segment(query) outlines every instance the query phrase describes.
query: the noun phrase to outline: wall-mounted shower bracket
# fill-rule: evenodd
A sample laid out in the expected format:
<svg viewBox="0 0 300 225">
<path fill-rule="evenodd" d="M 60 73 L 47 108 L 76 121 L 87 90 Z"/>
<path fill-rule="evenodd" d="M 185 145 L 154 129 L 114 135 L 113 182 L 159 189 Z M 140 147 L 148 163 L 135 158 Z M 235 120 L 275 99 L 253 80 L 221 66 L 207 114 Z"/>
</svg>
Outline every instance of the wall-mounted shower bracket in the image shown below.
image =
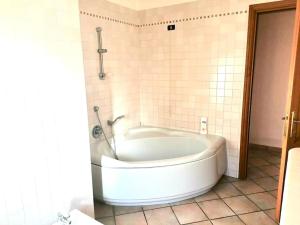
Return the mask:
<svg viewBox="0 0 300 225">
<path fill-rule="evenodd" d="M 106 75 L 105 73 L 99 73 L 98 75 L 101 80 L 104 80 Z"/>
<path fill-rule="evenodd" d="M 102 46 L 102 34 L 101 36 L 102 29 L 101 27 L 97 27 L 96 30 L 98 38 L 98 47 L 97 51 L 99 54 L 99 69 L 100 67 L 99 78 L 102 80 L 104 80 L 106 75 L 104 72 L 103 61 L 103 54 L 106 53 L 107 53 L 107 49 L 103 49 Z"/>
<path fill-rule="evenodd" d="M 107 49 L 99 49 L 96 51 L 100 54 L 107 53 Z"/>
</svg>

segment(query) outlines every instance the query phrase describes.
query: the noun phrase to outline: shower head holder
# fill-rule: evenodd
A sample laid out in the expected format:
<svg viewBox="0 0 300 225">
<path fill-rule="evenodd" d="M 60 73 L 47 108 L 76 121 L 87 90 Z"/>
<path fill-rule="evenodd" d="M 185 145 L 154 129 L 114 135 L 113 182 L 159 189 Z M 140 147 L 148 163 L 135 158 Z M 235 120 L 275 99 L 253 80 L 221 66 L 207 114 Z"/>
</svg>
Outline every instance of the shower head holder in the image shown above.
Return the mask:
<svg viewBox="0 0 300 225">
<path fill-rule="evenodd" d="M 93 108 L 94 112 L 98 112 L 99 110 L 99 106 L 94 106 Z"/>
<path fill-rule="evenodd" d="M 107 49 L 99 49 L 96 51 L 100 54 L 102 54 L 107 53 Z"/>
<path fill-rule="evenodd" d="M 101 72 L 100 71 L 99 76 L 100 80 L 104 80 L 106 76 L 106 74 Z"/>
</svg>

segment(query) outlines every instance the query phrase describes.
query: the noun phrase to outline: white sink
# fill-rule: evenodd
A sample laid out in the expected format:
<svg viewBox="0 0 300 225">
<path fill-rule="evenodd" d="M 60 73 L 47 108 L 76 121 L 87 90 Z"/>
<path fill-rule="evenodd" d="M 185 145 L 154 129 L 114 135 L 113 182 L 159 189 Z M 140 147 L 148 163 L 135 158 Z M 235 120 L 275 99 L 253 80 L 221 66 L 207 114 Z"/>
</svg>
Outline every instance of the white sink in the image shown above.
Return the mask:
<svg viewBox="0 0 300 225">
<path fill-rule="evenodd" d="M 70 217 L 71 225 L 105 225 L 101 223 L 88 216 L 84 214 L 78 210 L 75 209 L 70 212 Z M 57 222 L 52 225 L 61 225 L 61 224 Z"/>
</svg>

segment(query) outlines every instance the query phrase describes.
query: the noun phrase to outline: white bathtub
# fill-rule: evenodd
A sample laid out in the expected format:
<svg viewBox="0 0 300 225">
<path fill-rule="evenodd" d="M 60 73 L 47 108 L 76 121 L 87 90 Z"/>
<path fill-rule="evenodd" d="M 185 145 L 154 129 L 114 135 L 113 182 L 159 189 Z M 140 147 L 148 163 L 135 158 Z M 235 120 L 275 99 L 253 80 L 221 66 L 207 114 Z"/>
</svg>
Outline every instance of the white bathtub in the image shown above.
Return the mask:
<svg viewBox="0 0 300 225">
<path fill-rule="evenodd" d="M 166 129 L 156 128 L 142 127 L 130 130 L 122 139 L 117 139 L 117 153 L 119 160 L 114 159 L 110 154 L 104 143 L 102 143 L 102 148 L 98 146 L 98 150 L 92 152 L 92 164 L 94 197 L 107 203 L 107 204 L 132 206 L 135 205 L 144 205 L 168 203 L 182 200 L 202 194 L 210 190 L 224 173 L 227 167 L 225 139 L 219 136 L 207 135 L 201 135 L 193 133 Z"/>
</svg>

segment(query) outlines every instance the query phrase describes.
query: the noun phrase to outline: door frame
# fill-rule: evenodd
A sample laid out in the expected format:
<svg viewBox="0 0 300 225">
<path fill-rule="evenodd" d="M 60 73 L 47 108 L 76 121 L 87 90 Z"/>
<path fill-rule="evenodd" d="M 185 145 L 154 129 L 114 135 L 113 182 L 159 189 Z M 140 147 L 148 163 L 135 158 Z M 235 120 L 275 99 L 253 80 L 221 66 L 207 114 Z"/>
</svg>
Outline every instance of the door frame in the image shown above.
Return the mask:
<svg viewBox="0 0 300 225">
<path fill-rule="evenodd" d="M 241 133 L 240 149 L 239 168 L 239 179 L 247 179 L 248 148 L 249 140 L 250 122 L 251 104 L 252 99 L 253 77 L 254 72 L 255 50 L 256 45 L 257 29 L 258 15 L 262 13 L 274 12 L 284 10 L 292 9 L 296 9 L 297 0 L 285 0 L 281 1 L 250 5 L 249 7 L 248 30 L 247 41 L 246 56 L 245 73 L 244 84 L 243 103 L 242 110 Z M 280 211 L 281 205 L 277 205 L 276 212 Z M 282 196 L 279 196 L 280 200 Z M 283 185 L 282 183 L 278 186 Z M 281 166 L 286 164 L 281 164 Z M 276 217 L 279 219 L 279 216 Z"/>
<path fill-rule="evenodd" d="M 253 85 L 254 63 L 255 53 L 257 30 L 257 26 L 258 16 L 260 13 L 264 13 L 285 10 L 292 9 L 296 9 L 296 0 L 285 0 L 281 1 L 251 5 L 249 7 L 248 33 L 247 40 L 246 60 L 245 69 L 244 89 L 243 98 L 241 130 L 240 153 L 239 168 L 239 178 L 244 180 L 247 176 L 248 147 L 249 139 L 250 121 L 251 105 L 252 89 Z"/>
</svg>

